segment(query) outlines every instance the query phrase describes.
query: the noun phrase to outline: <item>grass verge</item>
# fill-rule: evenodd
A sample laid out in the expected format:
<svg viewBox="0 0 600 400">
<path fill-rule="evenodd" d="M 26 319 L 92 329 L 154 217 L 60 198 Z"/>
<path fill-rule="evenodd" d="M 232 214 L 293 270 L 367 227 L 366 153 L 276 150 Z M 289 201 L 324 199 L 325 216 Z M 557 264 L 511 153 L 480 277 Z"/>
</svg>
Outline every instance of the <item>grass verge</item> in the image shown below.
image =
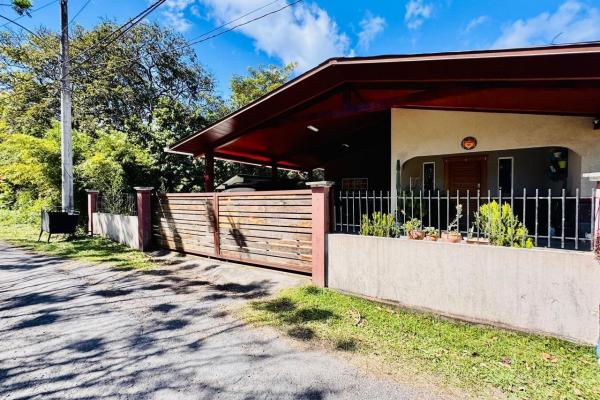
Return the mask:
<svg viewBox="0 0 600 400">
<path fill-rule="evenodd" d="M 54 235 L 49 243 L 45 242 L 46 233 L 41 242 L 37 242 L 39 232 L 39 228 L 30 224 L 13 224 L 1 223 L 0 228 L 0 240 L 10 244 L 41 253 L 94 263 L 107 263 L 115 268 L 123 270 L 152 268 L 155 264 L 147 256 L 140 252 L 123 245 L 98 236 L 93 237 L 80 235 L 71 241 L 64 235 Z"/>
<path fill-rule="evenodd" d="M 284 290 L 274 298 L 250 303 L 242 309 L 242 317 L 251 324 L 274 326 L 296 339 L 323 344 L 334 349 L 359 353 L 372 358 L 388 372 L 399 368 L 420 374 L 430 374 L 450 386 L 460 387 L 479 394 L 501 391 L 510 398 L 527 399 L 600 399 L 600 370 L 591 347 L 576 345 L 566 341 L 453 321 L 430 315 L 411 312 L 328 290 L 308 286 Z"/>
</svg>

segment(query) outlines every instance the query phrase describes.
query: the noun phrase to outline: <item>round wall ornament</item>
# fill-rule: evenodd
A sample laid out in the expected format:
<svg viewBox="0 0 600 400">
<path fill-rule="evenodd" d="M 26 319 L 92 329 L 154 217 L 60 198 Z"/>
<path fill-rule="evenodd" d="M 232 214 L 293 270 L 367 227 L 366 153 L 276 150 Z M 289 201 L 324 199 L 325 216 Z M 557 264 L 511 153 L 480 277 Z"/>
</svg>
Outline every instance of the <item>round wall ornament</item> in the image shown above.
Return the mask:
<svg viewBox="0 0 600 400">
<path fill-rule="evenodd" d="M 468 150 L 473 150 L 477 145 L 477 140 L 476 138 L 471 136 L 466 136 L 468 137 L 463 138 L 461 142 L 461 145 L 463 149 Z"/>
</svg>

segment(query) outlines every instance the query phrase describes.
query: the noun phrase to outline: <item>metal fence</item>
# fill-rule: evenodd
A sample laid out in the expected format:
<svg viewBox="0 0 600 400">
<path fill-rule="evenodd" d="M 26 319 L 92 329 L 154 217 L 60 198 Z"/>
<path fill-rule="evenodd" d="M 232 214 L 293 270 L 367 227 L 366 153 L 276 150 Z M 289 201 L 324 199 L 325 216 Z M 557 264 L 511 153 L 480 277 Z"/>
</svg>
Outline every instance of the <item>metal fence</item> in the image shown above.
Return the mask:
<svg viewBox="0 0 600 400">
<path fill-rule="evenodd" d="M 592 206 L 596 202 L 593 196 L 581 196 L 578 188 L 573 195 L 568 195 L 564 189 L 557 193 L 549 189 L 537 189 L 531 193 L 524 189 L 522 193 L 504 195 L 501 190 L 494 197 L 490 191 L 483 193 L 458 192 L 454 193 L 438 191 L 424 191 L 403 192 L 391 195 L 389 191 L 337 191 L 334 196 L 334 224 L 336 232 L 351 233 L 359 233 L 362 215 L 371 215 L 375 212 L 392 213 L 398 225 L 402 225 L 407 219 L 416 218 L 421 220 L 423 225 L 445 230 L 456 215 L 456 205 L 462 205 L 462 216 L 459 220 L 459 229 L 463 234 L 479 238 L 481 234 L 475 223 L 475 214 L 482 205 L 495 201 L 500 204 L 510 204 L 514 214 L 528 230 L 528 237 L 532 239 L 535 246 L 579 250 L 592 250 L 592 230 L 596 213 Z"/>
<path fill-rule="evenodd" d="M 110 194 L 100 193 L 97 198 L 96 208 L 98 212 L 105 213 L 134 216 L 137 215 L 137 199 L 135 193 L 124 193 Z"/>
</svg>

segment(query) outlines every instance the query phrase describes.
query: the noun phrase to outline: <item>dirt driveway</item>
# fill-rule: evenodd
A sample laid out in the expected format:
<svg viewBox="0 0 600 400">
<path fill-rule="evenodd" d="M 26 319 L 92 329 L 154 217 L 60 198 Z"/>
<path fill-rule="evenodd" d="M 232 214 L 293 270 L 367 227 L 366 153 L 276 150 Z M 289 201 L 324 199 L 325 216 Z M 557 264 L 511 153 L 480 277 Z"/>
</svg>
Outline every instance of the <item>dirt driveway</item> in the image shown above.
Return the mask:
<svg viewBox="0 0 600 400">
<path fill-rule="evenodd" d="M 236 303 L 262 296 L 283 287 L 306 283 L 305 279 L 294 275 L 200 258 L 181 260 L 148 272 L 116 271 L 102 265 L 90 266 L 30 253 L 0 244 L 0 398 L 11 399 L 37 398 L 42 399 L 313 399 L 391 399 L 435 398 L 428 393 L 383 379 L 370 376 L 332 355 L 318 352 L 303 351 L 272 331 L 248 328 L 227 312 Z"/>
</svg>

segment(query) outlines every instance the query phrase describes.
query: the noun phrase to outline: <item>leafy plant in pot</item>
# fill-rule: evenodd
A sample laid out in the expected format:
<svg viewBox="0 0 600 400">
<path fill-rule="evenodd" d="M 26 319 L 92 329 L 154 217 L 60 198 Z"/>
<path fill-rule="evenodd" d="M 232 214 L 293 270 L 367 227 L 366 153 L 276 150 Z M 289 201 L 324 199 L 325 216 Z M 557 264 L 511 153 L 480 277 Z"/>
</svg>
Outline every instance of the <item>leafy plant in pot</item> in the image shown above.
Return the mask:
<svg viewBox="0 0 600 400">
<path fill-rule="evenodd" d="M 433 227 L 425 227 L 423 230 L 425 235 L 424 240 L 429 241 L 437 241 L 439 237 L 439 230 Z"/>
<path fill-rule="evenodd" d="M 422 221 L 416 218 L 412 218 L 403 224 L 403 228 L 407 235 L 408 239 L 415 240 L 423 240 L 425 234 L 422 228 Z"/>
<path fill-rule="evenodd" d="M 456 215 L 454 219 L 450 223 L 447 228 L 447 231 L 443 232 L 441 236 L 441 240 L 445 242 L 456 243 L 460 243 L 462 240 L 462 236 L 459 230 L 459 223 L 462 216 L 462 205 L 457 203 L 456 208 Z"/>
</svg>

